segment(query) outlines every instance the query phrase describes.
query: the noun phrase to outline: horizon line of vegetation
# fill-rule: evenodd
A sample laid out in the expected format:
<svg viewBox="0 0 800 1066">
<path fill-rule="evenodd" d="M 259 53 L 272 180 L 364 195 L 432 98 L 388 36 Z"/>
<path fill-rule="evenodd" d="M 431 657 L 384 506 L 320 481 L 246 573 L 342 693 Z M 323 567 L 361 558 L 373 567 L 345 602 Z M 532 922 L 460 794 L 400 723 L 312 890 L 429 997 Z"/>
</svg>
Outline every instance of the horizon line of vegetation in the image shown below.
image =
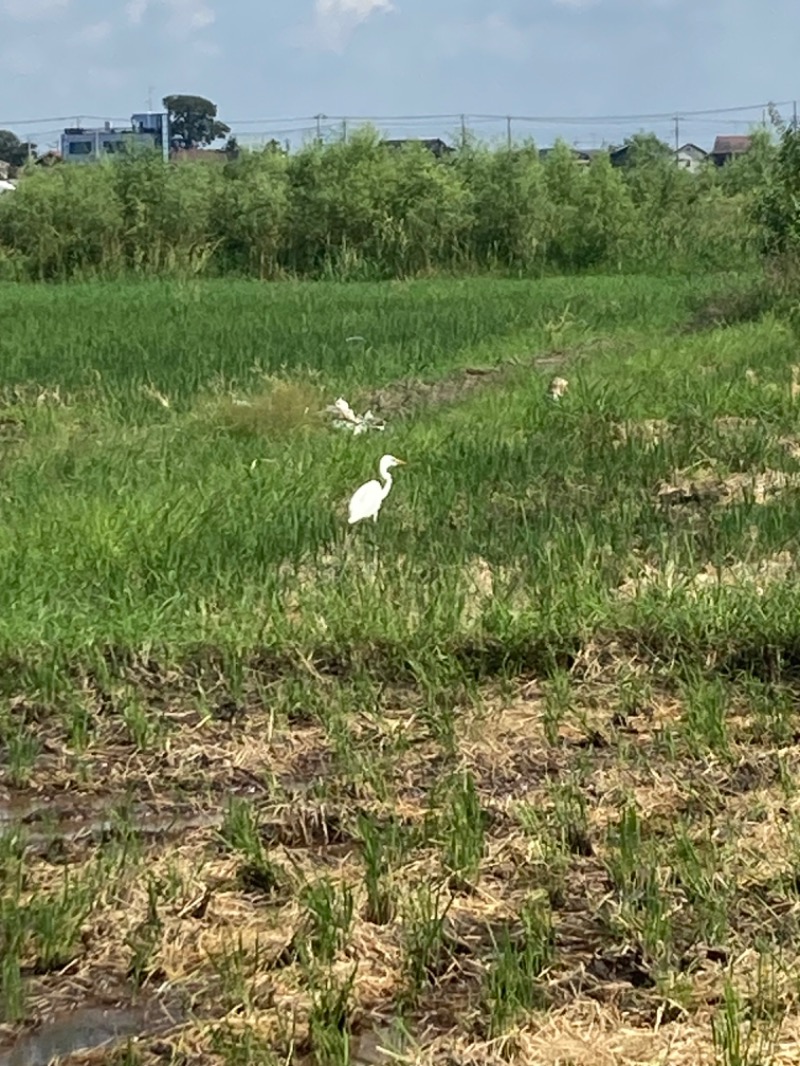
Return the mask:
<svg viewBox="0 0 800 1066">
<path fill-rule="evenodd" d="M 604 152 L 583 168 L 576 165 L 569 145 L 560 141 L 543 161 L 533 143 L 497 150 L 478 144 L 440 160 L 419 144 L 389 151 L 373 129 L 358 130 L 345 142 L 308 145 L 290 156 L 273 149 L 243 153 L 219 166 L 186 163 L 165 166 L 160 153 L 132 152 L 93 166 L 34 167 L 15 191 L 0 198 L 0 281 L 110 279 L 128 276 L 296 278 L 366 280 L 490 272 L 535 277 L 555 273 L 608 272 L 700 272 L 754 267 L 776 233 L 775 190 L 783 187 L 780 231 L 791 231 L 794 208 L 790 193 L 800 168 L 786 165 L 799 133 L 788 127 L 776 145 L 767 131 L 755 133 L 750 151 L 721 168 L 709 166 L 694 175 L 675 166 L 671 150 L 651 134 L 632 137 L 629 165 L 616 168 Z"/>
</svg>

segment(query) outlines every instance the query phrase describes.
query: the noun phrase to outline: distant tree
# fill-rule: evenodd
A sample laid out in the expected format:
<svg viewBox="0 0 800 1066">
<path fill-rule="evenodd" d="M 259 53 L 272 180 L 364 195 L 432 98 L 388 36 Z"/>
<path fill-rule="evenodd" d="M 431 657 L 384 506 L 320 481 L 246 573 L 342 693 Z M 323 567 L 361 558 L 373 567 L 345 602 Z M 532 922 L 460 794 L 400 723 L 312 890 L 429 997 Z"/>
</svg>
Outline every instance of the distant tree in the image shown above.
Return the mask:
<svg viewBox="0 0 800 1066">
<path fill-rule="evenodd" d="M 779 136 L 783 136 L 788 127 L 788 123 L 783 118 L 780 112 L 775 104 L 770 102 L 767 106 L 767 112 L 769 116 L 770 122 L 773 128 Z"/>
<path fill-rule="evenodd" d="M 34 154 L 36 145 L 23 142 L 12 132 L 8 130 L 0 130 L 0 160 L 4 161 L 15 167 L 22 167 L 30 154 Z"/>
<path fill-rule="evenodd" d="M 191 148 L 210 144 L 230 132 L 230 127 L 217 119 L 217 106 L 209 100 L 200 96 L 177 94 L 164 97 L 162 102 L 169 115 L 171 142 L 185 148 Z"/>
<path fill-rule="evenodd" d="M 773 174 L 776 161 L 779 157 L 779 148 L 774 139 L 773 133 L 769 129 L 757 128 L 750 131 L 751 143 L 747 151 L 735 157 L 719 169 L 719 181 L 721 187 L 727 194 L 750 193 L 758 197 L 764 188 L 768 185 Z M 791 128 L 784 124 L 781 131 L 781 144 L 785 140 L 787 132 L 791 132 Z M 779 128 L 773 123 L 774 130 Z"/>
<path fill-rule="evenodd" d="M 766 178 L 757 191 L 754 215 L 762 227 L 764 251 L 769 255 L 790 255 L 796 263 L 800 261 L 800 132 L 789 125 L 784 131 L 778 150 Z M 797 276 L 794 272 L 792 279 L 796 284 Z"/>
<path fill-rule="evenodd" d="M 648 132 L 640 132 L 624 139 L 623 146 L 628 149 L 625 165 L 629 167 L 646 166 L 671 161 L 674 151 L 654 133 Z"/>
</svg>

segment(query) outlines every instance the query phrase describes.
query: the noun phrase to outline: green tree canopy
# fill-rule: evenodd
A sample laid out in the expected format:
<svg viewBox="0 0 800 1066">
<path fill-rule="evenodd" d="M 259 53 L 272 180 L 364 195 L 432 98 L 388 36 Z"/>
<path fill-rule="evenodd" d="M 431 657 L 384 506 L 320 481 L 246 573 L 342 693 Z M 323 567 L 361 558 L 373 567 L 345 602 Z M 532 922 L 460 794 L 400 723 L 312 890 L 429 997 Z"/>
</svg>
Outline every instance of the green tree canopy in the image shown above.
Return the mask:
<svg viewBox="0 0 800 1066">
<path fill-rule="evenodd" d="M 217 106 L 209 100 L 200 96 L 181 94 L 177 94 L 164 97 L 162 102 L 169 115 L 170 131 L 170 140 L 186 148 L 196 147 L 200 145 L 207 145 L 229 133 L 230 127 L 217 119 Z"/>
<path fill-rule="evenodd" d="M 28 158 L 29 150 L 32 155 L 36 146 L 22 141 L 12 132 L 8 130 L 0 130 L 0 160 L 4 161 L 15 167 L 23 166 Z"/>
<path fill-rule="evenodd" d="M 774 163 L 767 173 L 767 180 L 759 186 L 754 207 L 755 217 L 763 228 L 763 238 L 764 250 L 771 255 L 789 254 L 796 259 L 800 253 L 800 131 L 788 126 L 783 133 Z"/>
<path fill-rule="evenodd" d="M 623 147 L 629 148 L 625 165 L 632 167 L 646 166 L 671 161 L 674 153 L 670 147 L 653 133 L 647 132 L 640 132 L 624 139 Z"/>
</svg>

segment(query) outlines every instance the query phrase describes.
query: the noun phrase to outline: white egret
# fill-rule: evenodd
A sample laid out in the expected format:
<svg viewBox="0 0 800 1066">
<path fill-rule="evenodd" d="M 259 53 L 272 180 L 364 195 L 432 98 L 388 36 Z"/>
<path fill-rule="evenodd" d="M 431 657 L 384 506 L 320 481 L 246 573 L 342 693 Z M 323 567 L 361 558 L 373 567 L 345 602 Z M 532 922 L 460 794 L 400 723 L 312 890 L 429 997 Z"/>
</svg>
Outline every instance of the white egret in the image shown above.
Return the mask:
<svg viewBox="0 0 800 1066">
<path fill-rule="evenodd" d="M 350 525 L 371 517 L 376 522 L 381 506 L 391 489 L 393 480 L 389 470 L 396 466 L 405 465 L 404 461 L 386 453 L 381 459 L 379 465 L 380 476 L 383 480 L 383 484 L 377 479 L 370 480 L 359 487 L 353 494 L 349 502 L 348 521 Z"/>
</svg>

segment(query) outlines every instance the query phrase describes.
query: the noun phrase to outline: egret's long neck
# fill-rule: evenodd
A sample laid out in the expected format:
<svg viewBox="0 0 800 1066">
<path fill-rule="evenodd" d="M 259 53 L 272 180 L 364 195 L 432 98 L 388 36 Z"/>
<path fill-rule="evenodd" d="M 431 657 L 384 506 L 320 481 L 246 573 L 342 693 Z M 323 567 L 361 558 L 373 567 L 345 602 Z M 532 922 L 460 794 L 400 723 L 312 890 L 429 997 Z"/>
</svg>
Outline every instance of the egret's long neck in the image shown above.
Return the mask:
<svg viewBox="0 0 800 1066">
<path fill-rule="evenodd" d="M 381 498 L 385 499 L 391 490 L 392 484 L 392 474 L 388 471 L 381 471 L 381 475 L 385 481 L 381 492 Z"/>
</svg>

